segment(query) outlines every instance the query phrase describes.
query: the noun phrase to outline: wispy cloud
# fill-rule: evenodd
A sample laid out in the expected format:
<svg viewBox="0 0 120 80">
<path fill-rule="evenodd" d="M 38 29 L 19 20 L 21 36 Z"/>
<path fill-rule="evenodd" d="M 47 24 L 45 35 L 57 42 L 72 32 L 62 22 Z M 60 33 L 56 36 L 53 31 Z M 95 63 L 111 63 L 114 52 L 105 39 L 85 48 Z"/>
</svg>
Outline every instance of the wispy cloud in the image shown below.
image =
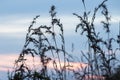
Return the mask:
<svg viewBox="0 0 120 80">
<path fill-rule="evenodd" d="M 0 71 L 6 71 L 11 70 L 14 65 L 14 62 L 17 57 L 17 55 L 13 54 L 1 54 L 0 57 L 1 61 L 0 59 Z"/>
<path fill-rule="evenodd" d="M 6 71 L 11 70 L 9 71 L 13 70 L 14 64 L 15 64 L 15 60 L 17 60 L 18 56 L 19 55 L 13 54 L 9 54 L 7 55 L 3 54 L 1 55 L 0 56 L 0 60 L 1 58 L 0 65 L 0 71 Z M 29 56 L 27 56 L 26 59 L 27 59 L 26 64 L 32 67 L 31 68 L 35 67 L 33 68 L 35 68 L 36 65 L 36 68 L 40 68 L 40 67 L 42 63 L 40 62 L 38 57 L 37 57 L 33 59 L 33 57 Z M 87 64 L 80 62 L 82 63 L 78 62 L 70 62 L 65 64 L 67 65 L 65 66 L 68 66 L 67 69 L 74 70 L 81 69 L 87 67 Z M 54 69 L 53 62 L 52 61 L 48 63 L 48 68 L 50 69 Z M 56 65 L 58 65 L 58 69 L 60 69 L 59 64 L 59 63 L 56 59 Z M 64 62 L 61 61 L 61 66 L 63 67 L 64 66 Z"/>
<path fill-rule="evenodd" d="M 0 71 L 7 72 L 9 69 L 9 71 L 13 71 L 14 70 L 13 66 L 14 68 L 14 64 L 15 60 L 19 57 L 18 56 L 17 54 L 11 54 L 7 55 L 4 54 L 0 55 L 0 60 L 1 58 L 0 65 Z M 69 62 L 69 65 L 67 62 L 66 66 L 69 66 L 65 69 L 70 70 L 78 71 L 79 70 L 80 71 L 81 69 L 81 71 L 85 69 L 83 68 L 85 68 L 89 65 L 81 62 Z M 41 65 L 40 61 L 39 63 L 39 58 L 38 57 L 34 58 L 30 57 L 32 56 L 27 56 L 26 58 L 27 60 L 26 65 L 27 65 L 32 68 L 36 69 L 40 69 Z M 100 76 L 91 75 L 93 76 L 89 75 L 91 76 L 85 76 L 84 78 L 85 80 L 92 79 L 94 78 L 95 80 L 100 79 L 104 80 L 104 77 Z M 47 66 L 48 66 L 48 69 L 55 69 L 54 65 L 53 67 L 53 62 L 51 62 L 53 61 L 49 62 Z M 59 65 L 59 63 L 56 59 L 56 65 L 60 66 Z M 61 66 L 63 67 L 64 66 L 64 62 L 61 62 Z M 60 67 L 56 68 L 59 69 L 60 69 Z M 6 75 L 7 77 L 7 74 Z"/>
<path fill-rule="evenodd" d="M 19 17 L 15 18 L 12 18 L 14 19 L 10 18 L 7 19 L 6 17 L 5 20 L 2 21 L 1 19 L 0 26 L 0 33 L 11 33 L 14 32 L 12 33 L 20 32 L 24 32 L 26 29 L 27 31 L 27 29 L 29 25 L 32 20 L 32 16 L 31 18 L 25 17 L 26 18 Z M 64 15 L 62 16 L 62 15 L 58 17 L 60 18 L 62 23 L 63 23 L 64 27 L 64 29 L 67 31 L 73 30 L 75 28 L 76 24 L 80 23 L 79 22 L 79 20 L 76 16 L 70 15 Z M 50 23 L 51 21 L 49 16 L 45 17 L 47 16 L 42 16 L 44 17 L 41 16 L 37 21 L 37 26 L 42 25 L 46 25 L 50 26 Z M 120 16 L 113 16 L 115 17 L 111 17 L 111 21 L 109 22 L 114 23 L 118 23 L 120 20 Z M 100 16 L 97 18 L 96 18 L 95 22 L 96 24 L 100 23 L 100 21 L 104 20 L 104 18 Z"/>
</svg>

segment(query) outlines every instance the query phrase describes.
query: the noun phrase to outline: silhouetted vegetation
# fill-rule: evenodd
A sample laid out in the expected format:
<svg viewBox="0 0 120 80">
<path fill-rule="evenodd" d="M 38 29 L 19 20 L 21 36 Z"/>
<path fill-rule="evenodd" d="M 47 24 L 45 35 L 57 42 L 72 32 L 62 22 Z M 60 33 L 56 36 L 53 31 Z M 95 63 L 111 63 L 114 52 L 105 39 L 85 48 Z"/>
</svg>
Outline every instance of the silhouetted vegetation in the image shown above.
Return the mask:
<svg viewBox="0 0 120 80">
<path fill-rule="evenodd" d="M 117 42 L 119 44 L 115 38 L 111 37 L 110 36 L 110 25 L 109 20 L 110 22 L 110 17 L 107 7 L 105 3 L 108 0 L 104 0 L 101 4 L 97 5 L 99 6 L 95 8 L 91 19 L 89 16 L 91 14 L 85 10 L 83 16 L 79 16 L 78 14 L 74 13 L 73 15 L 77 16 L 80 20 L 80 22 L 76 27 L 76 33 L 80 27 L 81 35 L 83 35 L 85 34 L 86 38 L 87 36 L 88 42 L 88 53 L 84 53 L 82 50 L 81 52 L 87 61 L 87 62 L 89 65 L 87 69 L 87 70 L 84 71 L 85 73 L 82 77 L 87 75 L 89 79 L 90 77 L 91 79 L 91 76 L 102 76 L 100 77 L 104 76 L 106 79 L 108 78 L 112 78 L 110 77 L 114 74 L 113 72 L 116 65 L 115 62 L 117 61 L 116 56 L 116 50 L 117 52 L 118 48 L 113 48 L 112 46 Z M 100 32 L 98 31 L 97 33 L 95 23 L 95 19 L 97 19 L 97 14 L 100 14 L 100 13 L 97 12 L 101 10 L 101 16 L 102 14 L 105 19 L 106 20 L 100 22 L 104 25 L 103 26 L 104 30 Z M 101 32 L 106 32 L 107 36 L 107 38 L 101 36 Z M 92 80 L 95 78 L 93 77 L 92 79 Z M 103 27 L 101 26 L 100 26 L 101 28 Z M 84 2 L 83 4 L 85 5 Z M 111 79 L 108 79 L 109 80 Z"/>
<path fill-rule="evenodd" d="M 87 53 L 83 50 L 79 53 L 83 55 L 78 57 L 81 61 L 82 62 L 87 64 L 87 66 L 86 67 L 82 67 L 77 71 L 69 68 L 73 66 L 68 63 L 70 63 L 70 59 L 74 59 L 73 56 L 66 51 L 65 44 L 63 24 L 61 23 L 59 17 L 58 19 L 56 14 L 55 7 L 56 6 L 51 6 L 51 8 L 49 12 L 51 17 L 51 24 L 50 26 L 46 25 L 37 25 L 37 21 L 36 20 L 40 17 L 39 15 L 34 18 L 29 27 L 26 36 L 26 38 L 24 46 L 18 58 L 15 62 L 14 70 L 8 74 L 8 76 L 9 80 L 70 80 L 69 76 L 72 76 L 74 80 L 119 80 L 120 78 L 119 76 L 120 74 L 119 59 L 116 57 L 119 52 L 120 36 L 120 34 L 115 34 L 117 35 L 116 37 L 118 38 L 112 37 L 110 36 L 111 32 L 110 27 L 110 17 L 108 9 L 106 4 L 107 0 L 103 0 L 97 7 L 95 7 L 93 12 L 87 11 L 85 2 L 82 0 L 82 2 L 84 6 L 84 12 L 82 16 L 76 13 L 72 14 L 77 17 L 80 21 L 77 25 L 75 31 L 81 33 L 80 35 L 86 37 L 88 46 L 87 49 Z M 104 17 L 104 20 L 100 21 L 101 25 L 97 27 L 99 27 L 103 28 L 103 31 L 98 31 L 97 32 L 95 23 L 98 14 Z M 31 57 L 33 61 L 31 62 L 34 66 L 29 66 L 26 56 L 31 56 Z M 51 61 L 53 68 L 53 69 L 49 67 Z M 37 61 L 37 65 L 35 61 L 36 57 L 40 61 Z M 113 47 L 114 45 L 118 45 L 118 47 Z M 108 37 L 103 37 L 105 35 Z"/>
</svg>

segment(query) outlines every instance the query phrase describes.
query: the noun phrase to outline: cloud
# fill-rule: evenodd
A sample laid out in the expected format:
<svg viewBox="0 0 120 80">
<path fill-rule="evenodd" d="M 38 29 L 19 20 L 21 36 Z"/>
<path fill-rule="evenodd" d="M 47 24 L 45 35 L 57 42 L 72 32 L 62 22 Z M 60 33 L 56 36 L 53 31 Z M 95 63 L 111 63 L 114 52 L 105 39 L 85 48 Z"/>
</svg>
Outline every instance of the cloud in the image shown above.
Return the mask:
<svg viewBox="0 0 120 80">
<path fill-rule="evenodd" d="M 0 57 L 1 61 L 0 62 L 0 71 L 8 71 L 8 70 L 12 71 L 15 63 L 15 59 L 16 61 L 18 57 L 18 55 L 14 54 L 1 54 Z M 42 63 L 41 63 L 39 58 L 38 57 L 34 58 L 30 56 L 26 56 L 28 57 L 24 57 L 27 59 L 26 64 L 30 66 L 32 68 L 40 68 Z M 82 63 L 78 62 L 68 62 L 70 63 L 66 63 L 67 69 L 71 70 L 75 70 L 80 69 L 87 67 L 87 64 L 80 62 Z M 50 61 L 48 64 L 48 68 L 50 69 L 54 69 L 53 62 L 54 61 Z M 58 66 L 57 69 L 60 69 L 59 65 L 60 67 L 60 65 L 57 59 L 56 61 L 56 65 Z M 61 67 L 63 67 L 64 66 L 64 62 L 61 61 Z"/>
<path fill-rule="evenodd" d="M 9 15 L 9 17 L 4 19 L 4 16 L 3 18 L 2 16 L 3 20 L 1 18 L 0 22 L 1 20 L 0 25 L 0 32 L 1 34 L 5 34 L 20 33 L 24 33 L 26 32 L 28 27 L 30 24 L 32 20 L 32 16 L 22 17 L 23 16 L 17 17 L 16 18 L 17 14 L 16 16 L 13 17 L 13 16 L 10 17 Z M 64 30 L 68 36 L 69 35 L 70 35 L 74 33 L 76 25 L 79 23 L 79 20 L 76 16 L 72 15 L 61 15 L 57 17 L 60 18 L 62 23 L 63 23 Z M 42 16 L 36 21 L 37 23 L 35 26 L 39 27 L 41 25 L 46 25 L 50 26 L 51 25 L 50 23 L 51 21 L 49 16 Z M 112 17 L 110 22 L 113 23 L 118 23 L 120 16 L 116 16 Z M 100 22 L 100 21 L 104 20 L 104 18 L 100 16 L 95 20 L 95 24 L 99 24 Z"/>
<path fill-rule="evenodd" d="M 12 71 L 14 70 L 13 66 L 14 68 L 14 64 L 15 60 L 19 57 L 18 56 L 17 54 L 9 54 L 5 55 L 7 54 L 4 54 L 0 55 L 0 60 L 1 58 L 0 65 L 0 71 L 4 72 L 8 72 L 9 71 L 7 70 Z M 34 58 L 30 56 L 27 56 L 26 58 L 27 60 L 26 65 L 30 67 L 28 68 L 39 70 L 41 68 L 41 64 L 38 57 Z M 70 62 L 68 63 L 70 64 L 66 63 L 66 66 L 69 66 L 65 68 L 68 70 L 72 70 L 76 71 L 80 70 L 78 71 L 83 70 L 84 70 L 84 68 L 88 66 L 87 64 L 80 62 Z M 90 76 L 92 75 L 88 76 L 87 75 L 83 78 L 86 80 L 91 79 L 92 80 L 93 79 L 98 80 L 96 79 L 100 79 L 104 80 L 104 77 L 100 76 L 96 76 L 94 75 Z M 51 62 L 53 61 L 49 62 L 47 66 L 48 66 L 48 69 L 55 69 L 54 65 L 53 67 L 53 62 Z M 57 69 L 60 69 L 58 60 L 56 60 L 56 65 L 58 66 Z M 61 65 L 63 69 L 64 64 L 65 63 L 61 61 Z"/>
<path fill-rule="evenodd" d="M 1 54 L 0 57 L 1 61 L 0 62 L 0 71 L 5 72 L 7 72 L 9 69 L 9 71 L 13 71 L 14 63 L 14 62 L 18 57 L 18 55 L 16 54 L 7 54 L 7 55 L 5 54 Z M 30 66 L 28 67 L 33 66 L 30 68 L 39 69 L 40 69 L 41 65 L 40 61 L 39 63 L 39 58 L 37 57 L 33 59 L 31 56 L 29 56 L 25 57 L 29 60 L 25 63 L 28 63 L 26 65 Z M 78 62 L 69 62 L 69 67 L 65 68 L 68 70 L 75 70 L 73 71 L 77 70 L 75 71 L 79 70 L 77 69 L 81 70 L 88 66 L 87 64 L 80 62 L 82 63 Z M 104 80 L 105 78 L 102 76 L 89 75 L 88 77 L 87 75 L 83 78 L 86 80 L 90 79 L 89 80 L 95 79 L 96 80 L 100 79 Z M 48 67 L 48 69 L 54 69 L 53 64 L 52 62 L 49 62 Z M 64 63 L 65 62 L 61 62 L 61 66 L 63 67 Z M 56 59 L 56 65 L 59 65 L 58 61 Z M 56 69 L 61 69 L 59 67 Z M 67 63 L 66 67 L 68 65 Z M 33 64 L 34 62 L 34 66 Z"/>
<path fill-rule="evenodd" d="M 1 58 L 0 63 L 0 71 L 6 71 L 11 70 L 14 65 L 14 62 L 17 57 L 17 55 L 13 54 L 0 54 L 0 60 Z"/>
<path fill-rule="evenodd" d="M 105 77 L 101 76 L 91 75 L 87 76 L 86 77 L 85 75 L 84 80 L 105 80 Z"/>
</svg>

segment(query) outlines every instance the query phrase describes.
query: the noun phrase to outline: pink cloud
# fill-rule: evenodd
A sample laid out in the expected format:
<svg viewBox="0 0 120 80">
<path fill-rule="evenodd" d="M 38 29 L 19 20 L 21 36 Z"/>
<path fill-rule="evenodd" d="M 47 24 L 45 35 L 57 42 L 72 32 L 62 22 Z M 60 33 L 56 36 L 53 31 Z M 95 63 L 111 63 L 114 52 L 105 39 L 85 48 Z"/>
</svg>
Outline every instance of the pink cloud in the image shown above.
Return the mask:
<svg viewBox="0 0 120 80">
<path fill-rule="evenodd" d="M 14 62 L 16 58 L 17 60 L 17 55 L 13 54 L 1 54 L 0 57 L 0 71 L 5 71 L 12 70 L 12 66 L 14 66 Z"/>
<path fill-rule="evenodd" d="M 89 75 L 90 76 L 85 76 L 85 78 L 83 79 L 88 80 L 94 80 L 92 79 L 97 80 L 105 80 L 105 77 L 101 76 Z"/>
<path fill-rule="evenodd" d="M 15 61 L 18 57 L 20 55 L 14 54 L 3 54 L 1 55 L 0 56 L 0 60 L 1 58 L 0 63 L 0 71 L 6 71 L 11 70 L 9 71 L 13 70 L 14 65 Z M 30 66 L 32 68 L 37 68 L 35 69 L 40 68 L 42 63 L 41 63 L 39 58 L 38 57 L 34 58 L 30 57 L 32 56 L 26 56 L 28 57 L 24 57 L 27 59 L 26 64 Z M 73 70 L 81 69 L 87 67 L 87 64 L 78 62 L 68 62 L 70 63 L 66 63 L 66 67 L 67 65 L 66 69 Z M 53 65 L 53 61 L 51 61 L 47 64 L 48 68 L 53 69 L 54 69 Z M 58 66 L 57 69 L 61 69 L 60 68 L 59 66 L 60 66 L 58 61 L 56 59 L 56 65 Z M 64 62 L 61 61 L 61 66 L 63 69 L 64 66 Z"/>
<path fill-rule="evenodd" d="M 0 60 L 1 58 L 0 63 L 0 71 L 4 71 L 6 72 L 9 71 L 7 70 L 12 71 L 14 66 L 15 61 L 18 57 L 20 55 L 14 54 L 4 54 L 0 55 Z M 66 67 L 67 65 L 66 69 L 69 70 L 73 70 L 77 71 L 78 69 L 81 70 L 88 66 L 89 65 L 84 63 L 80 62 L 82 63 L 78 62 L 68 62 L 70 63 L 66 63 Z M 40 61 L 38 57 L 34 58 L 30 57 L 32 56 L 27 56 L 26 59 L 27 59 L 26 64 L 30 66 L 30 68 L 33 68 L 38 69 L 42 66 L 41 65 Z M 89 80 L 95 79 L 93 80 L 98 80 L 99 79 L 104 80 L 105 78 L 101 76 L 97 76 L 93 75 L 94 76 L 85 76 L 84 79 L 86 80 L 90 79 Z M 53 65 L 53 61 L 50 61 L 47 65 L 49 69 L 54 69 Z M 56 65 L 58 66 L 57 69 L 60 69 L 58 61 L 56 59 Z M 61 62 L 61 66 L 63 69 L 64 65 L 64 62 Z"/>
</svg>

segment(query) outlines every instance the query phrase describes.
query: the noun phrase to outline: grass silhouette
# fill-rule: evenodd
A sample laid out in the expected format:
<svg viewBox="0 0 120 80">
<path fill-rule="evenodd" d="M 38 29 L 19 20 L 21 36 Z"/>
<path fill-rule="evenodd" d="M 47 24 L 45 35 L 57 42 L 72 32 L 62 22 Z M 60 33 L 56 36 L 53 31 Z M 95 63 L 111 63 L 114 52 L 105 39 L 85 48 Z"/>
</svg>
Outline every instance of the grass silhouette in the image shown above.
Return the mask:
<svg viewBox="0 0 120 80">
<path fill-rule="evenodd" d="M 120 44 L 120 34 L 118 34 L 117 39 L 114 38 L 110 36 L 110 16 L 107 7 L 105 3 L 109 0 L 103 0 L 98 6 L 94 8 L 94 10 L 93 14 L 90 12 L 86 10 L 86 5 L 84 0 L 82 0 L 82 2 L 84 6 L 84 14 L 81 16 L 76 13 L 72 14 L 77 17 L 80 21 L 77 25 L 75 30 L 76 32 L 80 31 L 81 35 L 81 36 L 85 36 L 87 38 L 88 48 L 88 52 L 80 51 L 82 52 L 79 53 L 83 55 L 78 57 L 82 62 L 87 64 L 86 68 L 81 66 L 81 69 L 77 71 L 68 68 L 74 65 L 69 65 L 70 61 L 69 59 L 73 58 L 73 56 L 66 51 L 63 25 L 57 17 L 57 13 L 55 10 L 55 5 L 51 6 L 51 8 L 49 12 L 51 17 L 51 25 L 49 26 L 45 25 L 41 25 L 37 27 L 33 27 L 37 24 L 36 20 L 41 16 L 38 15 L 34 18 L 29 27 L 27 32 L 26 37 L 25 43 L 23 49 L 15 63 L 14 71 L 8 74 L 8 79 L 11 80 L 68 80 L 71 75 L 72 75 L 73 79 L 76 80 L 95 80 L 95 78 L 98 80 L 116 80 L 116 76 L 119 80 L 119 76 L 116 74 L 119 74 L 119 66 L 118 68 L 114 67 L 118 64 L 114 64 L 119 61 L 116 57 L 117 51 L 119 51 L 119 47 L 115 48 L 112 47 L 115 43 Z M 101 36 L 101 32 L 96 32 L 95 20 L 98 18 L 96 17 L 99 13 L 100 14 L 106 19 L 100 22 L 102 26 L 103 30 L 107 36 L 107 38 L 105 38 Z M 26 56 L 32 56 L 33 60 L 33 68 L 30 68 L 28 64 L 27 66 L 27 61 Z M 40 64 L 38 69 L 34 68 L 37 66 L 34 64 L 34 60 L 36 57 L 39 58 L 39 62 Z M 48 69 L 49 62 L 52 62 L 53 68 L 54 69 Z M 85 61 L 81 59 L 84 57 Z M 72 44 L 72 48 L 73 46 L 75 44 Z M 92 17 L 89 15 L 92 14 Z M 98 12 L 101 11 L 101 13 Z M 59 32 L 56 31 L 58 30 Z"/>
</svg>

